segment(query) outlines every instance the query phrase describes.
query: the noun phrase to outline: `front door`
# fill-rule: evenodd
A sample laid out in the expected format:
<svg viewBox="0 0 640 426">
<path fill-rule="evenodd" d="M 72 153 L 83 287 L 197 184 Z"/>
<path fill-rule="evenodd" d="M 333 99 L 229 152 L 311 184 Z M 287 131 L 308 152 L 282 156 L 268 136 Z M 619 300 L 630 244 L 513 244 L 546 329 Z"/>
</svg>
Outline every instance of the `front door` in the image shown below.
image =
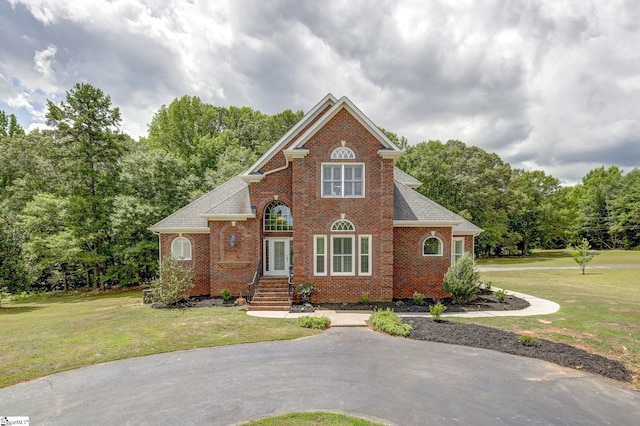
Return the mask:
<svg viewBox="0 0 640 426">
<path fill-rule="evenodd" d="M 288 276 L 291 262 L 291 238 L 268 238 L 264 240 L 263 260 L 264 270 L 264 275 L 275 276 Z"/>
</svg>

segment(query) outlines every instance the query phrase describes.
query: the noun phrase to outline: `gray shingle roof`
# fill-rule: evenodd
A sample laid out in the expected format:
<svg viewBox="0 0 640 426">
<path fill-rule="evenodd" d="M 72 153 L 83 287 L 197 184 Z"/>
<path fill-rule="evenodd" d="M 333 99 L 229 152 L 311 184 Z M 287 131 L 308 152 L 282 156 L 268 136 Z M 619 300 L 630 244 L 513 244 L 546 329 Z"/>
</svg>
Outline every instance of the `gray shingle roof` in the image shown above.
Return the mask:
<svg viewBox="0 0 640 426">
<path fill-rule="evenodd" d="M 248 185 L 245 181 L 238 176 L 230 180 L 209 192 L 152 226 L 150 230 L 156 232 L 171 232 L 175 230 L 200 229 L 203 231 L 208 228 L 208 216 L 250 216 L 252 213 L 251 209 Z"/>
<path fill-rule="evenodd" d="M 422 185 L 422 182 L 397 167 L 394 167 L 394 181 L 398 181 L 411 188 L 417 188 Z"/>
<path fill-rule="evenodd" d="M 414 226 L 418 225 L 422 222 L 425 226 L 429 224 L 434 225 L 440 224 L 453 226 L 454 231 L 469 233 L 480 233 L 482 230 L 465 219 L 419 193 L 396 179 L 394 186 L 394 222 L 405 222 Z"/>
</svg>

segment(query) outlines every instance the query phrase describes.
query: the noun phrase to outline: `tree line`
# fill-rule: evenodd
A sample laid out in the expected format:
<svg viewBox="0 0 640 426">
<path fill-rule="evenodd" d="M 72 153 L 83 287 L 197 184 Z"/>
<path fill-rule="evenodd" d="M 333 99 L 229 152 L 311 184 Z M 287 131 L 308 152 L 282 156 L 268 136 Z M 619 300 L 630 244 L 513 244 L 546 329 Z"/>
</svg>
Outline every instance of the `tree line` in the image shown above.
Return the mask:
<svg viewBox="0 0 640 426">
<path fill-rule="evenodd" d="M 121 114 L 108 95 L 92 85 L 80 83 L 67 92 L 63 103 L 47 103 L 46 122 L 50 129 L 26 131 L 17 123 L 16 117 L 0 111 L 0 287 L 15 292 L 30 289 L 100 288 L 136 285 L 150 281 L 156 274 L 158 263 L 158 238 L 147 230 L 149 226 L 246 169 L 303 116 L 303 112 L 287 110 L 270 116 L 247 107 L 217 107 L 203 102 L 196 96 L 183 96 L 159 108 L 150 121 L 147 135 L 136 141 L 120 130 Z M 527 254 L 531 249 L 565 247 L 586 238 L 595 249 L 618 248 L 635 249 L 640 247 L 640 171 L 635 169 L 626 174 L 616 167 L 592 169 L 576 187 L 561 187 L 558 180 L 542 172 L 514 169 L 494 154 L 458 141 L 431 141 L 409 146 L 406 139 L 386 130 L 386 134 L 406 151 L 398 166 L 424 183 L 418 191 L 485 229 L 477 240 L 476 255 Z"/>
</svg>

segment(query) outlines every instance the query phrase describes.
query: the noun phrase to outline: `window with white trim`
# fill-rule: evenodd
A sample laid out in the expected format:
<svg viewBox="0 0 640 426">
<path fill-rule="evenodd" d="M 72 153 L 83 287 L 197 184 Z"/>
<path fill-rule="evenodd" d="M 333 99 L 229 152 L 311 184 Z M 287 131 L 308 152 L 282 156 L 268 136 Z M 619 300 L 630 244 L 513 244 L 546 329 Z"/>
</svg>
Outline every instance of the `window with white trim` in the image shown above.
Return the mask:
<svg viewBox="0 0 640 426">
<path fill-rule="evenodd" d="M 423 256 L 442 256 L 443 252 L 443 244 L 440 238 L 433 236 L 426 238 L 423 244 Z"/>
<path fill-rule="evenodd" d="M 464 254 L 464 245 L 465 239 L 462 237 L 455 237 L 457 238 L 453 238 L 452 255 L 452 264 L 455 264 Z"/>
<path fill-rule="evenodd" d="M 322 165 L 322 197 L 353 198 L 360 198 L 364 197 L 364 177 L 365 169 L 364 164 L 342 163 L 328 163 Z"/>
<path fill-rule="evenodd" d="M 314 238 L 314 275 L 319 276 L 327 276 L 327 243 L 325 235 L 315 235 Z"/>
<path fill-rule="evenodd" d="M 338 159 L 336 160 L 345 159 L 355 159 L 355 153 L 350 148 L 344 147 L 339 147 L 333 151 L 331 155 L 331 159 Z"/>
<path fill-rule="evenodd" d="M 331 236 L 332 252 L 332 256 L 331 260 L 332 270 L 331 269 L 332 275 L 355 275 L 355 270 L 354 265 L 355 261 L 354 250 L 354 236 Z"/>
<path fill-rule="evenodd" d="M 371 253 L 371 245 L 372 239 L 371 235 L 359 235 L 359 275 L 371 275 L 372 258 Z"/>
<path fill-rule="evenodd" d="M 290 208 L 284 203 L 280 201 L 275 201 L 266 206 L 263 221 L 263 227 L 264 231 L 289 231 L 293 230 L 293 220 Z"/>
<path fill-rule="evenodd" d="M 171 248 L 171 257 L 178 258 L 184 260 L 191 260 L 192 258 L 191 248 L 191 244 L 190 240 L 184 237 L 177 237 L 172 241 Z"/>
<path fill-rule="evenodd" d="M 354 227 L 353 223 L 348 220 L 344 219 L 339 219 L 332 224 L 331 231 L 355 231 L 355 227 Z"/>
</svg>

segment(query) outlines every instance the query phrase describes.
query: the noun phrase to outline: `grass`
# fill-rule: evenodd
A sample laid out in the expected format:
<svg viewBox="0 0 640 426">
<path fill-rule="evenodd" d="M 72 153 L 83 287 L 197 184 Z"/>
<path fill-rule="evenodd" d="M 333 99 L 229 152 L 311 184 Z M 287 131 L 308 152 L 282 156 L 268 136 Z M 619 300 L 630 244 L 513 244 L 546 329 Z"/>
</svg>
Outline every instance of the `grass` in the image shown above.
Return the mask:
<svg viewBox="0 0 640 426">
<path fill-rule="evenodd" d="M 549 267 L 576 267 L 580 266 L 571 257 L 572 250 L 536 250 L 531 256 L 525 257 L 514 256 L 499 258 L 488 258 L 478 259 L 476 263 L 480 266 L 496 266 Z M 610 250 L 612 251 L 594 251 L 595 257 L 588 263 L 587 267 L 594 266 L 603 266 L 636 265 L 640 265 L 640 252 L 634 251 Z"/>
<path fill-rule="evenodd" d="M 640 391 L 640 269 L 587 269 L 586 275 L 581 275 L 578 270 L 543 270 L 483 272 L 482 280 L 491 282 L 494 286 L 525 293 L 551 300 L 560 304 L 560 311 L 555 314 L 535 317 L 509 317 L 480 319 L 465 319 L 460 321 L 482 324 L 507 330 L 524 335 L 566 343 L 622 362 L 634 375 L 633 387 Z M 588 266 L 640 265 L 640 252 L 612 252 L 601 252 Z M 509 258 L 503 263 L 512 266 L 532 266 L 528 259 L 518 263 Z M 550 265 L 564 258 L 556 252 L 550 252 Z M 542 255 L 534 262 L 545 263 Z M 501 262 L 494 262 L 495 267 Z"/>
<path fill-rule="evenodd" d="M 0 354 L 0 387 L 6 386 L 58 372 L 114 360 L 178 350 L 235 344 L 296 338 L 315 334 L 320 332 L 299 327 L 294 320 L 256 318 L 247 315 L 242 308 L 230 307 L 195 308 L 180 310 L 158 310 L 142 304 L 141 290 L 104 294 L 86 293 L 77 295 L 55 296 L 42 296 L 31 300 L 16 302 L 4 302 L 0 310 L 0 340 L 2 347 Z"/>
<path fill-rule="evenodd" d="M 287 426 L 310 425 L 337 426 L 380 426 L 385 424 L 370 421 L 360 418 L 348 416 L 341 414 L 321 412 L 309 412 L 305 413 L 293 413 L 251 421 L 252 422 L 242 423 L 242 426 Z"/>
</svg>

